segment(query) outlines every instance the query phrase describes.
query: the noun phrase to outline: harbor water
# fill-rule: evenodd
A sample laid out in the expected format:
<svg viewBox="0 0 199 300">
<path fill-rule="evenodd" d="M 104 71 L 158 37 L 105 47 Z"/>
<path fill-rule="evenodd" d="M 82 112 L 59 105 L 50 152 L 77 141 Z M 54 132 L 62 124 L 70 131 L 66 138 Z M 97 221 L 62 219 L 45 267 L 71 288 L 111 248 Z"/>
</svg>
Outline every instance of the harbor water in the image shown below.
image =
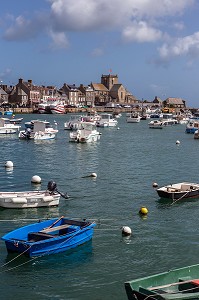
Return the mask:
<svg viewBox="0 0 199 300">
<path fill-rule="evenodd" d="M 59 207 L 26 209 L 0 209 L 0 236 L 14 229 L 42 219 L 64 216 L 70 218 L 91 220 L 96 222 L 92 241 L 66 252 L 32 259 L 7 253 L 4 242 L 0 240 L 0 265 L 1 299 L 56 300 L 127 300 L 124 285 L 125 281 L 166 271 L 171 269 L 199 263 L 198 253 L 199 249 L 198 235 L 199 221 L 198 215 L 199 207 L 199 199 L 181 201 L 174 204 L 168 201 L 160 200 L 155 189 L 152 184 L 157 182 L 158 186 L 185 181 L 199 183 L 199 169 L 198 165 L 199 141 L 194 139 L 192 134 L 185 134 L 185 125 L 177 125 L 160 129 L 149 129 L 147 120 L 137 124 L 127 123 L 125 113 L 118 120 L 118 125 L 114 128 L 100 128 L 101 136 L 99 142 L 88 144 L 69 143 L 69 131 L 64 130 L 64 122 L 70 119 L 70 114 L 64 115 L 37 115 L 16 115 L 24 118 L 23 123 L 32 119 L 39 119 L 57 122 L 59 131 L 55 140 L 35 142 L 18 139 L 17 135 L 0 137 L 0 191 L 22 191 L 36 189 L 46 189 L 48 181 L 52 180 L 57 183 L 58 190 L 69 193 L 70 198 L 67 200 L 61 197 Z M 122 226 L 130 226 L 132 233 L 131 237 L 122 237 Z M 31 185 L 31 178 L 35 175 L 40 176 L 42 180 L 41 185 Z M 149 210 L 147 216 L 141 217 L 138 212 L 143 205 Z M 4 163 L 9 160 L 14 164 L 13 170 L 7 170 Z M 90 177 L 90 173 L 97 173 L 97 178 Z M 181 144 L 175 144 L 178 139 Z"/>
</svg>

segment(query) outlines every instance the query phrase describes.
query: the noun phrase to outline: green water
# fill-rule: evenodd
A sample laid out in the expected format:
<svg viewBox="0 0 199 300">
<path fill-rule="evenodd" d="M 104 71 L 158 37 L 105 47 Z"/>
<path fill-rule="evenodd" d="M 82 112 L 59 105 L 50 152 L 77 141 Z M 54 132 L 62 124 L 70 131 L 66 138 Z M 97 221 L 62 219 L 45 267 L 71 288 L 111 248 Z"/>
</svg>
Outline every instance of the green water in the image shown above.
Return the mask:
<svg viewBox="0 0 199 300">
<path fill-rule="evenodd" d="M 1 299 L 13 299 L 17 300 L 26 298 L 30 300 L 42 299 L 92 300 L 127 299 L 124 287 L 124 282 L 133 279 L 165 271 L 170 269 L 198 263 L 198 255 L 199 199 L 173 204 L 159 200 L 158 195 L 152 185 L 155 181 L 159 186 L 171 183 L 185 181 L 199 182 L 198 157 L 199 141 L 193 139 L 193 135 L 185 134 L 185 125 L 178 125 L 160 130 L 149 129 L 146 121 L 142 121 L 138 124 L 126 123 L 124 113 L 116 128 L 100 128 L 101 136 L 100 141 L 94 144 L 77 144 L 69 143 L 69 132 L 64 130 L 64 122 L 69 119 L 70 115 L 23 115 L 25 121 L 38 118 L 58 122 L 59 133 L 56 140 L 37 143 L 33 141 L 20 141 L 16 136 L 0 138 L 0 149 L 1 153 L 0 166 L 1 190 L 5 191 L 26 190 L 35 189 L 31 184 L 31 177 L 38 174 L 42 179 L 41 189 L 45 189 L 49 180 L 55 180 L 60 191 L 70 194 L 70 200 L 61 199 L 59 207 L 22 210 L 0 209 L 0 236 L 16 228 L 42 218 L 64 216 L 72 218 L 86 218 L 90 220 L 95 220 L 97 224 L 92 241 L 68 252 L 34 259 L 30 259 L 7 254 L 4 242 L 0 240 L 0 265 Z M 124 225 L 129 226 L 134 234 L 129 238 L 122 238 L 121 229 Z M 13 160 L 14 166 L 13 172 L 9 172 L 3 167 L 6 160 Z M 147 217 L 143 218 L 138 213 L 141 206 L 146 206 L 149 210 Z M 94 172 L 98 174 L 96 179 L 86 176 Z M 177 140 L 181 141 L 179 145 L 175 145 Z"/>
</svg>

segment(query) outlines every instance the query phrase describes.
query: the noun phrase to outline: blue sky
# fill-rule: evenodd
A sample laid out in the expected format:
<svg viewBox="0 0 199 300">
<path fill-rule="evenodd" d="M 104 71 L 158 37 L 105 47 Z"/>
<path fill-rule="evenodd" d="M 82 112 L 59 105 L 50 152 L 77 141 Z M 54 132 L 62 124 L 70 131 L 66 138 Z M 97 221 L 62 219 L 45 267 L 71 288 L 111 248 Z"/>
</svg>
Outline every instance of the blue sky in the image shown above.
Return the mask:
<svg viewBox="0 0 199 300">
<path fill-rule="evenodd" d="M 152 101 L 156 95 L 163 100 L 169 97 L 180 97 L 187 101 L 187 105 L 193 107 L 199 107 L 199 84 L 198 80 L 199 66 L 199 0 L 193 0 L 67 0 L 5 0 L 1 2 L 0 17 L 0 81 L 6 84 L 12 85 L 17 83 L 19 78 L 26 80 L 32 79 L 34 84 L 43 85 L 55 85 L 59 88 L 64 83 L 80 85 L 81 83 L 87 85 L 93 82 L 100 82 L 102 74 L 117 74 L 120 82 L 138 99 L 146 99 Z"/>
</svg>

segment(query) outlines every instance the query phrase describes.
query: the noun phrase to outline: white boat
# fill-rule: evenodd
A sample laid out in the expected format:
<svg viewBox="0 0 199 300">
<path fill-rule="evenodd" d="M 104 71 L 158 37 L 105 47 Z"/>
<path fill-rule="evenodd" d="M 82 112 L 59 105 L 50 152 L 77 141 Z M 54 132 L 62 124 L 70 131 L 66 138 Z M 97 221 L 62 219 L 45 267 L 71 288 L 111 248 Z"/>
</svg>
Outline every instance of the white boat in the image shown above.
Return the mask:
<svg viewBox="0 0 199 300">
<path fill-rule="evenodd" d="M 164 127 L 165 126 L 170 126 L 178 124 L 178 123 L 177 119 L 174 118 L 172 113 L 164 113 L 160 115 L 160 119 L 162 122 Z"/>
<path fill-rule="evenodd" d="M 150 129 L 151 128 L 158 129 L 162 129 L 163 127 L 163 123 L 159 120 L 153 120 L 148 123 Z"/>
<path fill-rule="evenodd" d="M 11 117 L 13 118 L 9 119 L 10 123 L 13 124 L 21 124 L 21 123 L 23 120 L 23 118 L 19 118 Z"/>
<path fill-rule="evenodd" d="M 47 106 L 48 106 L 47 102 L 42 102 L 44 103 L 39 103 L 38 106 L 38 112 L 41 114 L 47 113 Z"/>
<path fill-rule="evenodd" d="M 50 110 L 52 114 L 65 114 L 65 108 L 64 104 L 60 103 L 54 103 L 50 105 Z"/>
<path fill-rule="evenodd" d="M 102 115 L 101 113 L 101 117 L 100 120 L 96 122 L 96 126 L 99 127 L 115 127 L 118 123 L 118 121 L 114 118 L 112 114 L 107 113 L 103 113 Z"/>
<path fill-rule="evenodd" d="M 199 120 L 197 119 L 190 119 L 186 126 L 185 132 L 188 133 L 192 133 L 194 134 L 199 128 Z"/>
<path fill-rule="evenodd" d="M 101 134 L 96 130 L 96 126 L 95 123 L 89 122 L 81 122 L 80 127 L 81 128 L 76 131 L 70 132 L 70 142 L 85 143 L 95 142 L 99 140 Z"/>
<path fill-rule="evenodd" d="M 88 112 L 86 116 L 83 116 L 83 120 L 86 122 L 94 122 L 96 124 L 99 120 L 100 122 L 101 117 L 99 113 L 98 115 L 96 111 L 90 111 L 92 112 Z"/>
<path fill-rule="evenodd" d="M 53 138 L 55 138 L 57 133 L 58 133 L 58 130 L 52 126 L 49 122 L 45 121 L 37 120 L 35 120 L 29 123 L 33 126 L 31 126 L 26 128 L 26 129 L 19 132 L 19 138 L 22 139 L 45 140 L 55 139 Z"/>
<path fill-rule="evenodd" d="M 129 123 L 139 123 L 141 119 L 141 115 L 140 117 L 139 113 L 138 113 L 134 112 L 136 113 L 131 113 L 129 117 L 127 117 L 126 122 Z"/>
<path fill-rule="evenodd" d="M 68 120 L 70 121 L 65 122 L 64 125 L 64 129 L 67 130 L 76 130 L 80 128 L 80 125 L 83 120 L 83 119 L 82 115 L 71 115 L 70 119 Z"/>
<path fill-rule="evenodd" d="M 0 192 L 0 207 L 9 208 L 27 208 L 44 207 L 55 206 L 59 205 L 60 196 L 62 196 L 67 199 L 68 195 L 67 194 L 63 195 L 63 194 L 58 192 L 56 188 L 56 183 L 52 181 L 49 181 L 48 186 L 46 190 L 39 191 L 35 191 L 13 192 Z"/>
<path fill-rule="evenodd" d="M 0 118 L 0 134 L 14 134 L 18 132 L 21 126 L 19 125 L 14 124 L 10 123 L 10 119 L 6 118 Z"/>
<path fill-rule="evenodd" d="M 185 198 L 198 198 L 199 196 L 199 184 L 197 183 L 183 182 L 179 182 L 181 183 L 170 184 L 157 189 L 158 190 L 156 190 L 161 199 L 162 198 L 168 198 L 174 200 L 181 200 Z"/>
<path fill-rule="evenodd" d="M 199 130 L 196 130 L 194 133 L 194 139 L 199 139 Z"/>
</svg>

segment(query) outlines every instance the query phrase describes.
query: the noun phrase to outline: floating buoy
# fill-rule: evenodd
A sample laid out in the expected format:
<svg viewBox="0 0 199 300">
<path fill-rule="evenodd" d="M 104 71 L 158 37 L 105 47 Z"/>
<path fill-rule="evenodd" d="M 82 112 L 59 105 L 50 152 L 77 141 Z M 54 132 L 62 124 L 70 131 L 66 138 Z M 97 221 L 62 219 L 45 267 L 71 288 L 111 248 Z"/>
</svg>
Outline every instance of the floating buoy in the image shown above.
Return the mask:
<svg viewBox="0 0 199 300">
<path fill-rule="evenodd" d="M 119 130 L 121 128 L 119 127 L 116 129 Z"/>
<path fill-rule="evenodd" d="M 130 227 L 126 226 L 123 226 L 122 229 L 122 235 L 128 236 L 131 235 L 132 232 Z"/>
<path fill-rule="evenodd" d="M 140 214 L 143 215 L 147 215 L 148 213 L 148 209 L 145 207 L 141 207 L 139 211 Z"/>
<path fill-rule="evenodd" d="M 154 189 L 155 188 L 159 186 L 158 185 L 155 181 L 153 184 Z"/>
<path fill-rule="evenodd" d="M 7 168 L 13 168 L 13 162 L 11 161 L 6 161 L 5 166 Z"/>
<path fill-rule="evenodd" d="M 32 183 L 39 184 L 41 183 L 41 179 L 38 175 L 34 175 L 31 180 Z"/>
<path fill-rule="evenodd" d="M 178 140 L 177 139 L 176 144 L 180 144 L 180 141 Z"/>
<path fill-rule="evenodd" d="M 91 172 L 90 177 L 95 177 L 96 179 L 97 175 L 96 173 L 92 173 Z"/>
</svg>

